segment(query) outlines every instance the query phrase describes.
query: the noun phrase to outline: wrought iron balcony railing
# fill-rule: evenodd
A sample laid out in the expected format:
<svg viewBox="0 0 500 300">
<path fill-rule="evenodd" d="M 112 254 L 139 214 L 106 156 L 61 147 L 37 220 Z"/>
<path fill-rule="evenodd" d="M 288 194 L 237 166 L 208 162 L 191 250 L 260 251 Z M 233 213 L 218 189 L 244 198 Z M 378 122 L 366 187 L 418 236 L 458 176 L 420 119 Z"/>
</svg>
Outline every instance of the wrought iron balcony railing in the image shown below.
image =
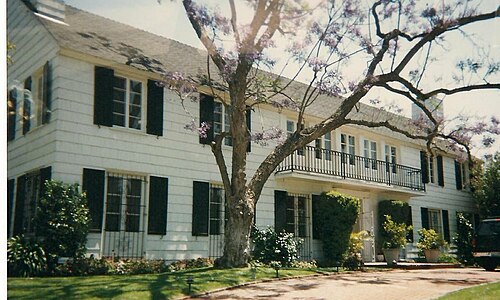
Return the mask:
<svg viewBox="0 0 500 300">
<path fill-rule="evenodd" d="M 291 155 L 286 158 L 276 169 L 276 173 L 281 173 L 287 171 L 300 171 L 312 173 L 329 175 L 345 179 L 353 179 L 384 184 L 391 186 L 403 187 L 419 191 L 425 191 L 425 186 L 421 178 L 421 170 L 416 168 L 364 157 L 310 146 L 307 146 L 302 149 L 297 150 Z"/>
</svg>

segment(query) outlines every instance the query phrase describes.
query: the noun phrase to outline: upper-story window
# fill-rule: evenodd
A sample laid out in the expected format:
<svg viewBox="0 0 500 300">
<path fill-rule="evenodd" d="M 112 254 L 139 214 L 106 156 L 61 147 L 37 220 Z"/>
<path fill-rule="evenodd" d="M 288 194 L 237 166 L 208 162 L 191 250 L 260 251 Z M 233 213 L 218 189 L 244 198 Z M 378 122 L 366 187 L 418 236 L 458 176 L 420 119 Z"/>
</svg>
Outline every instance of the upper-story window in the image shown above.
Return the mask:
<svg viewBox="0 0 500 300">
<path fill-rule="evenodd" d="M 434 158 L 432 155 L 429 159 L 429 179 L 430 183 L 435 183 L 435 173 Z"/>
<path fill-rule="evenodd" d="M 288 120 L 287 121 L 287 137 L 289 137 L 295 132 L 296 128 L 296 124 L 294 121 Z M 304 155 L 304 149 L 302 148 L 298 149 L 297 150 L 297 154 L 300 155 Z M 301 129 L 305 128 L 304 127 L 304 124 L 301 124 Z"/>
<path fill-rule="evenodd" d="M 388 164 L 386 168 L 387 170 L 387 172 L 389 172 L 389 168 L 392 172 L 392 173 L 396 173 L 397 155 L 396 147 L 389 145 L 385 145 L 385 160 L 386 162 L 391 164 L 391 166 L 390 168 Z"/>
<path fill-rule="evenodd" d="M 349 154 L 349 162 L 350 164 L 354 164 L 355 160 L 355 137 L 351 135 L 343 134 L 341 134 L 341 152 L 344 153 Z M 343 157 L 341 162 L 345 162 Z"/>
<path fill-rule="evenodd" d="M 51 91 L 51 71 L 49 63 L 46 63 L 43 67 L 39 69 L 26 79 L 24 83 L 23 110 L 22 116 L 23 130 L 23 134 L 25 134 L 31 130 L 44 124 L 49 122 L 50 115 L 51 97 L 50 93 Z"/>
<path fill-rule="evenodd" d="M 123 127 L 141 130 L 142 129 L 143 97 L 143 85 L 140 81 L 129 79 L 124 77 L 114 76 L 113 81 L 113 125 Z"/>
<path fill-rule="evenodd" d="M 371 159 L 371 163 L 369 160 L 365 160 L 365 166 L 366 168 L 370 167 L 373 169 L 377 169 L 377 160 L 376 162 L 377 156 L 377 145 L 375 141 L 365 140 L 364 141 L 364 154 L 365 158 L 367 158 Z"/>
<path fill-rule="evenodd" d="M 230 120 L 227 108 L 220 102 L 214 102 L 214 118 L 213 122 L 214 130 L 214 134 L 217 135 L 223 132 L 230 132 Z M 224 140 L 224 144 L 228 146 L 232 146 L 232 138 L 230 137 L 225 137 Z"/>
</svg>

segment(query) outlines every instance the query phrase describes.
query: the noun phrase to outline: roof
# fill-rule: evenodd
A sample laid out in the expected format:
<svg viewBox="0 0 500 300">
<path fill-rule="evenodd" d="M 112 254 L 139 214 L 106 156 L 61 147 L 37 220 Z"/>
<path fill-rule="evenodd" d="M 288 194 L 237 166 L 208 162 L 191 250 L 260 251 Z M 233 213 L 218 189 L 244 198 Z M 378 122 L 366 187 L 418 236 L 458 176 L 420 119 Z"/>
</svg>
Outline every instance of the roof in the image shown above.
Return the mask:
<svg viewBox="0 0 500 300">
<path fill-rule="evenodd" d="M 65 21 L 69 26 L 53 22 L 39 17 L 40 22 L 44 25 L 53 36 L 61 47 L 96 57 L 107 59 L 120 64 L 130 65 L 138 69 L 161 74 L 170 71 L 194 75 L 207 70 L 207 52 L 176 41 L 115 21 L 66 5 L 66 16 Z M 391 124 L 408 128 L 411 124 L 408 118 L 385 111 L 359 102 L 358 111 L 351 111 L 349 118 L 377 121 L 391 120 Z M 321 95 L 306 111 L 310 115 L 320 118 L 325 118 L 329 116 L 340 106 L 342 99 L 325 95 Z M 294 82 L 287 88 L 287 93 L 299 97 L 306 85 L 299 82 Z M 377 130 L 388 134 L 390 130 L 381 128 Z"/>
</svg>

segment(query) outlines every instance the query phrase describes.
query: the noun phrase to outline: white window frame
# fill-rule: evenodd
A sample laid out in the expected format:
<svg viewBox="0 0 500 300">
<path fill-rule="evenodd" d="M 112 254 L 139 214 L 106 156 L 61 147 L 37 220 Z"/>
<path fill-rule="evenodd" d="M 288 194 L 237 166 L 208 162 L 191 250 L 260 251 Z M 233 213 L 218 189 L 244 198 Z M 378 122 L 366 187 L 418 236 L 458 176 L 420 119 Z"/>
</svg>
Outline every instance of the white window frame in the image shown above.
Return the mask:
<svg viewBox="0 0 500 300">
<path fill-rule="evenodd" d="M 355 164 L 355 160 L 354 156 L 356 155 L 356 137 L 345 133 L 341 133 L 340 135 L 340 139 L 341 151 L 343 153 L 349 154 L 349 162 L 352 166 L 353 165 Z M 342 162 L 345 163 L 345 159 L 342 159 Z"/>
<path fill-rule="evenodd" d="M 428 167 L 429 175 L 429 182 L 433 184 L 435 183 L 435 171 L 434 156 L 429 156 L 428 162 L 429 168 Z"/>
<path fill-rule="evenodd" d="M 364 157 L 367 158 L 372 159 L 372 160 L 371 164 L 369 164 L 369 160 L 365 160 L 365 168 L 369 168 L 371 166 L 372 169 L 377 169 L 377 142 L 372 140 L 364 139 L 363 142 L 364 153 Z"/>
<path fill-rule="evenodd" d="M 391 169 L 392 173 L 396 173 L 397 171 L 396 165 L 397 163 L 397 156 L 398 158 L 397 151 L 397 147 L 392 145 L 387 145 L 386 143 L 385 148 L 385 161 L 392 164 L 392 168 Z"/>
<path fill-rule="evenodd" d="M 115 124 L 114 116 L 118 114 L 113 107 L 113 126 L 119 128 L 125 128 L 140 131 L 145 131 L 146 129 L 145 123 L 146 109 L 145 101 L 146 97 L 146 82 L 137 78 L 130 77 L 119 73 L 115 73 L 113 77 L 113 94 L 118 90 L 125 92 L 124 106 L 125 104 L 124 118 L 124 122 L 123 126 L 121 125 Z M 131 101 L 131 94 L 136 92 L 131 91 L 131 81 L 137 82 L 141 84 L 141 88 L 140 97 L 141 95 L 140 105 L 141 113 L 140 111 L 139 128 L 131 127 L 130 121 Z M 125 79 L 125 89 L 123 90 L 116 87 L 114 82 L 115 78 Z M 113 105 L 118 100 L 115 100 L 113 95 Z"/>
<path fill-rule="evenodd" d="M 442 215 L 442 211 L 438 209 L 430 209 L 429 207 L 428 211 L 428 215 L 429 229 L 433 229 L 435 231 L 440 235 L 443 236 L 443 226 Z"/>
<path fill-rule="evenodd" d="M 216 135 L 220 134 L 224 131 L 230 133 L 230 127 L 229 114 L 226 107 L 223 103 L 218 101 L 214 101 L 214 112 L 213 110 L 214 118 L 214 135 Z M 232 146 L 232 139 L 229 135 L 224 138 L 224 145 L 228 146 Z M 220 115 L 220 122 L 216 120 L 216 115 Z M 216 124 L 216 123 L 219 124 L 220 128 L 221 129 L 217 129 Z"/>
</svg>

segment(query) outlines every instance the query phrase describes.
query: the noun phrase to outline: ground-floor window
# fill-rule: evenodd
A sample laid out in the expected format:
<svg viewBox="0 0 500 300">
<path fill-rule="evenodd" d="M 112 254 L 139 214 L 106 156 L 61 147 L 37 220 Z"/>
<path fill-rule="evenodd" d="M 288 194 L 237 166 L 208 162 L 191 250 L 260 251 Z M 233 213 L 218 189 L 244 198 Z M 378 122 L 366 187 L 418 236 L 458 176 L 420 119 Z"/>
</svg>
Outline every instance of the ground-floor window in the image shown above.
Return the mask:
<svg viewBox="0 0 500 300">
<path fill-rule="evenodd" d="M 33 223 L 33 219 L 40 196 L 40 191 L 41 185 L 40 180 L 40 173 L 37 171 L 26 175 L 25 186 L 25 193 L 26 197 L 24 202 L 23 211 L 23 231 L 26 235 L 34 232 Z"/>
</svg>

